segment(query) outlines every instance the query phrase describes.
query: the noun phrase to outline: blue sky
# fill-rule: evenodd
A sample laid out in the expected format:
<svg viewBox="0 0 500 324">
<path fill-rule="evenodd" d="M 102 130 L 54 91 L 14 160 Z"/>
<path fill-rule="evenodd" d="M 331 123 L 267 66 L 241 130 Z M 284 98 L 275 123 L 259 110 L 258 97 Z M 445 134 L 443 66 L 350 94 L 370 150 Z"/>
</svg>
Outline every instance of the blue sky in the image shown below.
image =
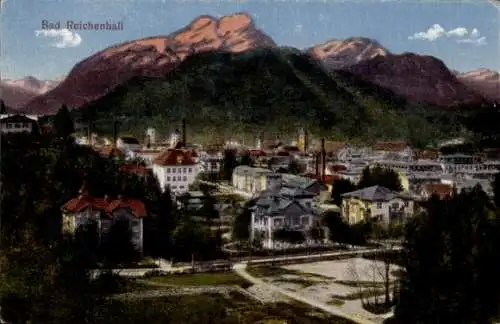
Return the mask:
<svg viewBox="0 0 500 324">
<path fill-rule="evenodd" d="M 2 14 L 0 71 L 3 78 L 18 78 L 29 75 L 42 79 L 51 79 L 67 74 L 75 64 L 94 53 L 119 42 L 157 35 L 166 35 L 186 25 L 202 13 L 217 16 L 243 12 L 251 14 L 257 26 L 274 39 L 278 44 L 303 48 L 329 40 L 360 36 L 374 38 L 394 53 L 411 52 L 432 55 L 441 59 L 452 69 L 466 71 L 484 67 L 500 71 L 499 9 L 486 0 L 460 1 L 360 0 L 356 1 L 320 0 L 250 0 L 246 1 L 226 0 L 78 0 L 4 0 Z M 42 20 L 56 21 L 79 20 L 101 23 L 107 20 L 123 21 L 124 31 L 77 31 L 78 35 L 68 34 L 64 40 L 47 37 L 35 31 L 41 29 Z"/>
</svg>

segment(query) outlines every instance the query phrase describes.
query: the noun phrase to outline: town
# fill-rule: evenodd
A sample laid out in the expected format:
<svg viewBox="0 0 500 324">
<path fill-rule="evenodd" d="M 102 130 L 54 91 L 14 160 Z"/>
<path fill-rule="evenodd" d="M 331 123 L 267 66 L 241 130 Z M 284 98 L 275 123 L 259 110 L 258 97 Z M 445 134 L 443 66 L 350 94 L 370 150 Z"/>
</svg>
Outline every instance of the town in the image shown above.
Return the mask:
<svg viewBox="0 0 500 324">
<path fill-rule="evenodd" d="M 63 107 L 50 122 L 41 123 L 35 115 L 5 114 L 1 116 L 3 175 L 6 169 L 4 188 L 13 188 L 8 179 L 16 176 L 27 177 L 34 172 L 24 161 L 36 150 L 39 155 L 53 150 L 55 167 L 69 178 L 55 181 L 71 184 L 72 189 L 45 188 L 49 183 L 41 184 L 40 191 L 47 190 L 58 196 L 59 206 L 45 207 L 43 224 L 36 220 L 30 233 L 53 244 L 58 241 L 85 242 L 87 254 L 94 255 L 85 265 L 93 282 L 115 282 L 106 292 L 140 299 L 181 294 L 197 295 L 208 292 L 231 291 L 267 305 L 295 300 L 322 311 L 328 321 L 331 315 L 353 323 L 382 323 L 392 317 L 400 287 L 400 273 L 406 264 L 400 250 L 406 245 L 405 228 L 428 211 L 432 201 L 462 201 L 483 195 L 492 201 L 498 199 L 500 161 L 494 150 L 483 152 L 466 152 L 467 144 L 460 138 L 422 149 L 411 148 L 405 141 L 378 141 L 367 147 L 313 137 L 304 129 L 299 129 L 295 140 L 256 138 L 254 145 L 244 145 L 233 139 L 205 146 L 190 142 L 185 118 L 170 136 L 161 139 L 153 128 L 148 128 L 142 139 L 120 134 L 116 125 L 111 138 L 80 128 L 79 132 L 67 109 Z M 29 244 L 31 239 L 15 229 L 16 217 L 4 215 L 2 225 L 4 244 Z M 10 192 L 4 201 L 3 211 L 19 212 L 19 204 L 8 204 Z"/>
</svg>

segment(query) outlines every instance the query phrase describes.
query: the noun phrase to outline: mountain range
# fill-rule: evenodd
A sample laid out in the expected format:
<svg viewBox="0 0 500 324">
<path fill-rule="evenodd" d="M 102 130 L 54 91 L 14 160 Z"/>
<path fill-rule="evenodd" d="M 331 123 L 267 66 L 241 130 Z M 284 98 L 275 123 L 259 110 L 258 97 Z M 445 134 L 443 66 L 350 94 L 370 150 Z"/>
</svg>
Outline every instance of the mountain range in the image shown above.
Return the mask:
<svg viewBox="0 0 500 324">
<path fill-rule="evenodd" d="M 56 87 L 63 79 L 49 80 L 39 80 L 32 76 L 28 76 L 21 79 L 14 80 L 8 79 L 0 80 L 0 96 L 7 106 L 14 109 L 18 109 L 21 108 L 37 96 L 45 93 Z"/>
<path fill-rule="evenodd" d="M 189 56 L 199 53 L 214 51 L 234 53 L 241 53 L 260 48 L 277 49 L 277 44 L 261 30 L 257 28 L 248 14 L 238 13 L 217 19 L 210 16 L 200 16 L 184 28 L 168 35 L 145 38 L 127 42 L 107 48 L 91 56 L 76 64 L 64 80 L 46 92 L 39 92 L 33 99 L 32 91 L 18 92 L 20 98 L 12 107 L 21 107 L 23 111 L 41 114 L 54 114 L 64 102 L 69 108 L 79 108 L 112 92 L 118 87 L 135 78 L 160 78 L 173 71 Z M 443 62 L 435 57 L 410 53 L 393 54 L 376 41 L 367 38 L 360 37 L 343 40 L 332 40 L 302 51 L 319 62 L 326 72 L 345 71 L 373 84 L 387 89 L 411 101 L 445 107 L 480 104 L 498 98 L 498 73 L 483 70 L 460 74 L 450 71 Z M 8 104 L 15 101 L 7 98 L 8 90 L 1 96 Z"/>
</svg>

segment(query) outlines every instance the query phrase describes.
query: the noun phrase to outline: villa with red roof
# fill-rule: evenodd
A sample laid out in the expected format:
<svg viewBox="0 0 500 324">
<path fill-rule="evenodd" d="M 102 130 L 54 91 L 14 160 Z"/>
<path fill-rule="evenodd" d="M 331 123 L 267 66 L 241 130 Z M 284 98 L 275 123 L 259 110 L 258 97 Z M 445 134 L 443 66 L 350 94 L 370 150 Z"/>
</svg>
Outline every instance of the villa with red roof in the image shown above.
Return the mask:
<svg viewBox="0 0 500 324">
<path fill-rule="evenodd" d="M 168 185 L 173 193 L 180 194 L 188 191 L 190 186 L 195 180 L 200 171 L 199 163 L 196 160 L 192 152 L 182 149 L 168 149 L 157 156 L 152 162 L 152 168 L 153 172 L 158 179 L 162 190 L 165 190 Z"/>
<path fill-rule="evenodd" d="M 137 250 L 142 253 L 143 249 L 143 218 L 147 216 L 145 205 L 139 200 L 133 199 L 129 199 L 119 196 L 115 199 L 111 199 L 107 196 L 100 198 L 90 196 L 84 185 L 80 191 L 80 195 L 72 199 L 61 207 L 63 214 L 63 231 L 67 233 L 74 233 L 79 227 L 88 225 L 94 223 L 97 227 L 101 238 L 106 235 L 113 224 L 117 221 L 128 221 L 132 233 L 132 240 Z"/>
</svg>

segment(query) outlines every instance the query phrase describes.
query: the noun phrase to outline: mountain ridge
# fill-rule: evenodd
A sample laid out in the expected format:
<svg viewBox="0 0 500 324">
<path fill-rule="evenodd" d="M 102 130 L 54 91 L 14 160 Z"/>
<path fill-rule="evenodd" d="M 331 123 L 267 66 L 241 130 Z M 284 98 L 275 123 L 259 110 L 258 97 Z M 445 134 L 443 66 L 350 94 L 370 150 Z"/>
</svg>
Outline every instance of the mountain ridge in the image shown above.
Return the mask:
<svg viewBox="0 0 500 324">
<path fill-rule="evenodd" d="M 32 113 L 53 114 L 64 103 L 70 108 L 79 108 L 107 94 L 118 86 L 135 77 L 160 78 L 178 67 L 188 56 L 207 51 L 224 51 L 239 53 L 261 47 L 276 48 L 276 42 L 257 27 L 249 14 L 241 12 L 218 18 L 202 14 L 187 25 L 167 35 L 143 38 L 114 45 L 96 53 L 77 63 L 64 81 L 50 91 L 33 99 L 23 109 Z M 360 76 L 371 82 L 387 88 L 412 100 L 446 107 L 463 104 L 472 104 L 484 102 L 483 96 L 466 87 L 451 74 L 446 66 L 442 70 L 442 61 L 435 58 L 429 62 L 429 56 L 421 56 L 413 53 L 393 54 L 376 41 L 365 37 L 352 37 L 345 40 L 331 40 L 305 50 L 314 56 L 328 70 L 344 69 Z M 404 87 L 404 83 L 411 83 L 413 87 L 418 86 L 414 92 L 411 87 Z M 425 63 L 428 68 L 423 72 L 418 66 Z M 399 61 L 400 68 L 392 66 L 394 61 Z M 384 59 L 391 64 L 383 66 Z M 337 51 L 332 51 L 332 47 L 338 46 Z M 400 57 L 412 59 L 404 61 Z"/>
</svg>

